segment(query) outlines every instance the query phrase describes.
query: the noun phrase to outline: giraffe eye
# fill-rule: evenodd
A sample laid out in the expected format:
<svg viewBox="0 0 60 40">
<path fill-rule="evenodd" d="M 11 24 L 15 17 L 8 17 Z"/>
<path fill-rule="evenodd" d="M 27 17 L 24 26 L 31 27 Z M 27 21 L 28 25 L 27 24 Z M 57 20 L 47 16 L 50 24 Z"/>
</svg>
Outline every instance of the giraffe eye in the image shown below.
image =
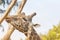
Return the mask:
<svg viewBox="0 0 60 40">
<path fill-rule="evenodd" d="M 26 18 L 23 18 L 24 21 L 27 21 Z"/>
</svg>

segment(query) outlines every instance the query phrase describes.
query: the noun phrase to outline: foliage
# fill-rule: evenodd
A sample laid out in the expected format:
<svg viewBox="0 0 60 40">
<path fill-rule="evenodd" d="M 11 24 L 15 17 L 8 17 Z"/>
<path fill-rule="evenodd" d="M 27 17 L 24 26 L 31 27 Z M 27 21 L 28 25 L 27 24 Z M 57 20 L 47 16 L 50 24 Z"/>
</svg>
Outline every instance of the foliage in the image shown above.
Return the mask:
<svg viewBox="0 0 60 40">
<path fill-rule="evenodd" d="M 50 31 L 46 34 L 48 35 L 42 35 L 42 40 L 60 40 L 60 24 L 56 26 L 53 26 L 53 29 L 49 30 Z"/>
<path fill-rule="evenodd" d="M 10 4 L 12 0 L 0 0 L 0 6 L 2 3 L 4 7 L 6 3 L 7 4 L 9 5 Z M 16 6 L 18 6 L 18 2 L 17 1 Z"/>
<path fill-rule="evenodd" d="M 0 0 L 0 5 L 4 5 L 1 7 L 5 8 L 6 4 L 8 5 L 13 1 L 11 0 Z M 0 13 L 4 13 L 6 11 L 0 8 Z M 16 6 L 20 5 L 18 4 L 22 2 L 20 1 L 16 1 L 18 2 L 14 5 Z"/>
</svg>

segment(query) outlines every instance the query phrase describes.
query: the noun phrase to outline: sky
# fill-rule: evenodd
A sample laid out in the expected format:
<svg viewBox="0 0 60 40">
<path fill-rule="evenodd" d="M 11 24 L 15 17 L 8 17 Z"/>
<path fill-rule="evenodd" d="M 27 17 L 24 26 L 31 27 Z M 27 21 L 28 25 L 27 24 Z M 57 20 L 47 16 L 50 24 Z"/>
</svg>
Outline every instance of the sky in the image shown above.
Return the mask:
<svg viewBox="0 0 60 40">
<path fill-rule="evenodd" d="M 28 15 L 29 15 L 35 12 L 38 14 L 33 18 L 33 23 L 37 23 L 40 24 L 40 27 L 34 29 L 38 32 L 36 33 L 43 34 L 48 34 L 46 33 L 50 30 L 49 29 L 53 28 L 53 25 L 57 25 L 60 21 L 60 0 L 27 0 L 27 3 L 26 3 L 22 12 L 25 12 L 27 16 Z M 12 40 L 19 40 L 19 38 L 21 38 L 25 37 L 23 33 L 22 33 L 17 30 L 15 30 L 12 35 L 12 37 L 11 35 Z M 4 26 L 5 32 L 1 32 L 0 30 L 0 37 L 4 34 L 5 34 L 6 31 L 7 33 L 8 27 L 8 26 L 6 22 L 5 21 L 1 24 Z M 14 12 L 11 12 L 12 15 Z M 2 29 L 1 27 L 0 29 Z M 13 11 L 13 10 L 12 9 L 12 11 Z M 17 34 L 17 35 L 16 36 L 16 34 Z"/>
</svg>

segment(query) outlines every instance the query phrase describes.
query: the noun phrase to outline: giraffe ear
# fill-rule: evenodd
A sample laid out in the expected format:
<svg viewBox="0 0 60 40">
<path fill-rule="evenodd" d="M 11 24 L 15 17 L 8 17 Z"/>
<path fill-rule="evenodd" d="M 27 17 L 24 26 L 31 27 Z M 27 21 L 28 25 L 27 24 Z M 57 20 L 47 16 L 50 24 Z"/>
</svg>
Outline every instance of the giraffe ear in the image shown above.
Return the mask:
<svg viewBox="0 0 60 40">
<path fill-rule="evenodd" d="M 36 27 L 40 27 L 40 25 L 39 24 L 35 24 L 32 26 Z"/>
</svg>

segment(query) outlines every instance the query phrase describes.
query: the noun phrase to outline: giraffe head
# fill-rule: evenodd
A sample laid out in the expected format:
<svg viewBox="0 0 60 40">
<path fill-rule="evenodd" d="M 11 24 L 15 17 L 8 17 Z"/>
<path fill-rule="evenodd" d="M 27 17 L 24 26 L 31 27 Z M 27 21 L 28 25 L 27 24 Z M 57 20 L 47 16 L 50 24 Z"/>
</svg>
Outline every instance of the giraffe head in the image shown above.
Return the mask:
<svg viewBox="0 0 60 40">
<path fill-rule="evenodd" d="M 6 19 L 7 22 L 12 24 L 15 28 L 26 35 L 28 30 L 29 22 L 32 22 L 31 19 L 32 21 L 32 17 L 37 13 L 35 13 L 32 15 L 26 16 L 24 12 L 19 15 L 16 15 L 8 17 Z M 34 26 L 38 25 L 36 24 L 32 25 Z"/>
<path fill-rule="evenodd" d="M 25 20 L 27 19 L 23 19 L 26 17 L 24 13 L 25 12 L 21 13 L 21 15 L 16 15 L 8 17 L 6 19 L 7 22 L 12 24 L 16 29 L 22 32 L 27 32 L 28 28 L 29 27 L 27 27 L 29 23 Z"/>
</svg>

